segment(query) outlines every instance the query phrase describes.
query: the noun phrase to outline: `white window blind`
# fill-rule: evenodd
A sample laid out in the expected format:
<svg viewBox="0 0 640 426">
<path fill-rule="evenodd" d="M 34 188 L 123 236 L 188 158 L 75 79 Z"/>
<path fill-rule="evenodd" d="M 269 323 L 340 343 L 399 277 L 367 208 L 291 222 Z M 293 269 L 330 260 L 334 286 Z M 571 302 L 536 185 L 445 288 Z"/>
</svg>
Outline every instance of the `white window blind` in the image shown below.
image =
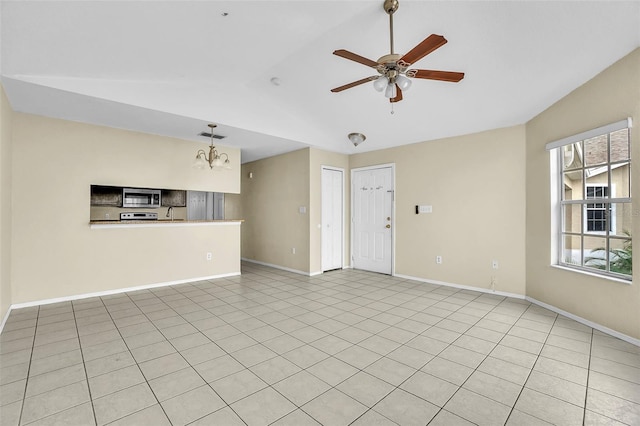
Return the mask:
<svg viewBox="0 0 640 426">
<path fill-rule="evenodd" d="M 632 120 L 630 117 L 623 120 L 581 133 L 551 142 L 545 145 L 545 149 L 549 151 L 553 149 L 578 142 L 598 136 L 610 133 L 627 128 L 632 128 Z"/>
</svg>

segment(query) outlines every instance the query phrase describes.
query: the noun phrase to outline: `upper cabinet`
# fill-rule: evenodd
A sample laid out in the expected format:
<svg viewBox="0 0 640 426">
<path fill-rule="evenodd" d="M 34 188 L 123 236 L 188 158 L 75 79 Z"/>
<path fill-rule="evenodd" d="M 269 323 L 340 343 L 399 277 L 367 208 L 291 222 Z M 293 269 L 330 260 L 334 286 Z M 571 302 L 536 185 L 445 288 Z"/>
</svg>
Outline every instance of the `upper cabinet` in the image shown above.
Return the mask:
<svg viewBox="0 0 640 426">
<path fill-rule="evenodd" d="M 161 205 L 167 207 L 186 207 L 186 190 L 162 190 L 161 199 Z"/>
<path fill-rule="evenodd" d="M 121 207 L 123 199 L 122 187 L 117 187 L 105 186 L 91 185 L 91 196 L 90 201 L 91 205 L 96 206 L 104 206 Z"/>
</svg>

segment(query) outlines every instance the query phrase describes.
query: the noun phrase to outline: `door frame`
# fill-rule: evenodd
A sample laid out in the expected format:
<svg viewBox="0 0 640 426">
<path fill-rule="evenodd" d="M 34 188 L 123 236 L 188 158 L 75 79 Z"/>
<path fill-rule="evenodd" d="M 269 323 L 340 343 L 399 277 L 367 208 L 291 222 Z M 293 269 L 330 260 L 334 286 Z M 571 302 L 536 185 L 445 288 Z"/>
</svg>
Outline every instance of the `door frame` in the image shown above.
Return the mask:
<svg viewBox="0 0 640 426">
<path fill-rule="evenodd" d="M 355 197 L 354 176 L 356 172 L 384 168 L 391 168 L 393 186 L 392 201 L 391 211 L 392 209 L 391 230 L 391 277 L 396 275 L 395 271 L 396 235 L 395 229 L 396 227 L 396 172 L 395 163 L 385 163 L 381 164 L 361 167 L 351 169 L 351 189 L 350 212 L 351 219 L 350 230 L 350 252 L 351 268 L 354 268 L 353 240 L 354 242 L 354 203 Z"/>
<path fill-rule="evenodd" d="M 324 243 L 323 239 L 324 229 L 324 217 L 323 201 L 324 193 L 323 174 L 324 170 L 338 171 L 342 174 L 341 185 L 342 190 L 341 211 L 341 253 L 340 268 L 345 269 L 344 261 L 345 249 L 345 204 L 346 199 L 345 180 L 345 169 L 337 167 L 321 165 L 321 219 L 321 233 L 320 237 L 321 249 L 321 263 L 320 268 L 322 273 L 325 272 L 324 265 Z"/>
</svg>

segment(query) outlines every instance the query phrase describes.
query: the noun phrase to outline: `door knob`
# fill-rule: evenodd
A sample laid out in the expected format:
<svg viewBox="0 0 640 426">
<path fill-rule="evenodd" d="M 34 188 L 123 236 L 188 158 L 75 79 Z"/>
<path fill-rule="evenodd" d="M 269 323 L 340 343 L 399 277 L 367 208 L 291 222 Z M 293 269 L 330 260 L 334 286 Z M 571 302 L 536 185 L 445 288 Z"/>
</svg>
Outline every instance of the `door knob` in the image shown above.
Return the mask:
<svg viewBox="0 0 640 426">
<path fill-rule="evenodd" d="M 391 226 L 392 225 L 388 224 L 387 223 L 386 228 L 391 228 Z"/>
</svg>

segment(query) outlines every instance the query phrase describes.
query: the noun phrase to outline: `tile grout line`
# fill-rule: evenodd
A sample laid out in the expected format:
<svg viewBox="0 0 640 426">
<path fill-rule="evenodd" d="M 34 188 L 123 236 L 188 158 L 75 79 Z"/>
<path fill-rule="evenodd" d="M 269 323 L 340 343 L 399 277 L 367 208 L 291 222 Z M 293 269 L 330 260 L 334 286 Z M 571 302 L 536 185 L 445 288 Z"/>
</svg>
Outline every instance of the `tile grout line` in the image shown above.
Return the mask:
<svg viewBox="0 0 640 426">
<path fill-rule="evenodd" d="M 587 378 L 585 386 L 584 406 L 583 411 L 583 419 L 582 424 L 585 425 L 586 419 L 587 405 L 589 390 L 589 382 L 591 370 L 591 361 L 593 349 L 594 339 L 594 332 L 592 327 L 591 329 L 591 337 L 589 349 L 589 359 L 587 367 Z"/>
<path fill-rule="evenodd" d="M 82 346 L 79 333 L 77 320 L 75 306 L 71 301 L 70 303 L 73 314 L 77 337 L 80 348 L 80 353 L 82 361 L 83 369 L 85 377 L 87 383 L 87 387 L 89 395 L 89 401 L 91 406 L 94 422 L 96 425 L 98 424 L 94 406 L 91 388 L 89 384 L 89 378 L 86 369 L 86 365 L 84 357 L 84 353 L 82 349 Z"/>
<path fill-rule="evenodd" d="M 534 370 L 535 366 L 538 362 L 541 356 L 541 354 L 545 346 L 553 328 L 557 321 L 559 316 L 560 315 L 556 314 L 553 323 L 550 328 L 540 350 L 540 351 L 536 357 L 536 361 L 533 364 L 531 368 L 527 377 L 522 385 L 522 387 L 513 405 L 510 410 L 509 414 L 504 424 L 506 424 L 513 413 L 513 412 L 518 401 L 519 401 L 522 394 L 530 377 Z M 531 414 L 527 413 L 526 414 L 543 421 L 547 420 L 541 419 Z M 552 398 L 559 399 L 554 397 Z M 551 396 L 552 395 L 546 395 Z"/>
<path fill-rule="evenodd" d="M 32 361 L 33 361 L 33 353 L 35 349 L 35 342 L 37 333 L 37 329 L 40 318 L 40 306 L 38 306 L 35 328 L 34 329 L 34 333 L 29 360 L 29 365 L 27 369 L 27 374 L 25 380 L 25 388 L 23 393 L 23 397 L 21 406 L 20 413 L 18 420 L 18 425 L 20 425 L 22 421 L 22 417 L 24 413 L 24 405 L 27 399 L 26 395 L 28 387 Z"/>
</svg>

